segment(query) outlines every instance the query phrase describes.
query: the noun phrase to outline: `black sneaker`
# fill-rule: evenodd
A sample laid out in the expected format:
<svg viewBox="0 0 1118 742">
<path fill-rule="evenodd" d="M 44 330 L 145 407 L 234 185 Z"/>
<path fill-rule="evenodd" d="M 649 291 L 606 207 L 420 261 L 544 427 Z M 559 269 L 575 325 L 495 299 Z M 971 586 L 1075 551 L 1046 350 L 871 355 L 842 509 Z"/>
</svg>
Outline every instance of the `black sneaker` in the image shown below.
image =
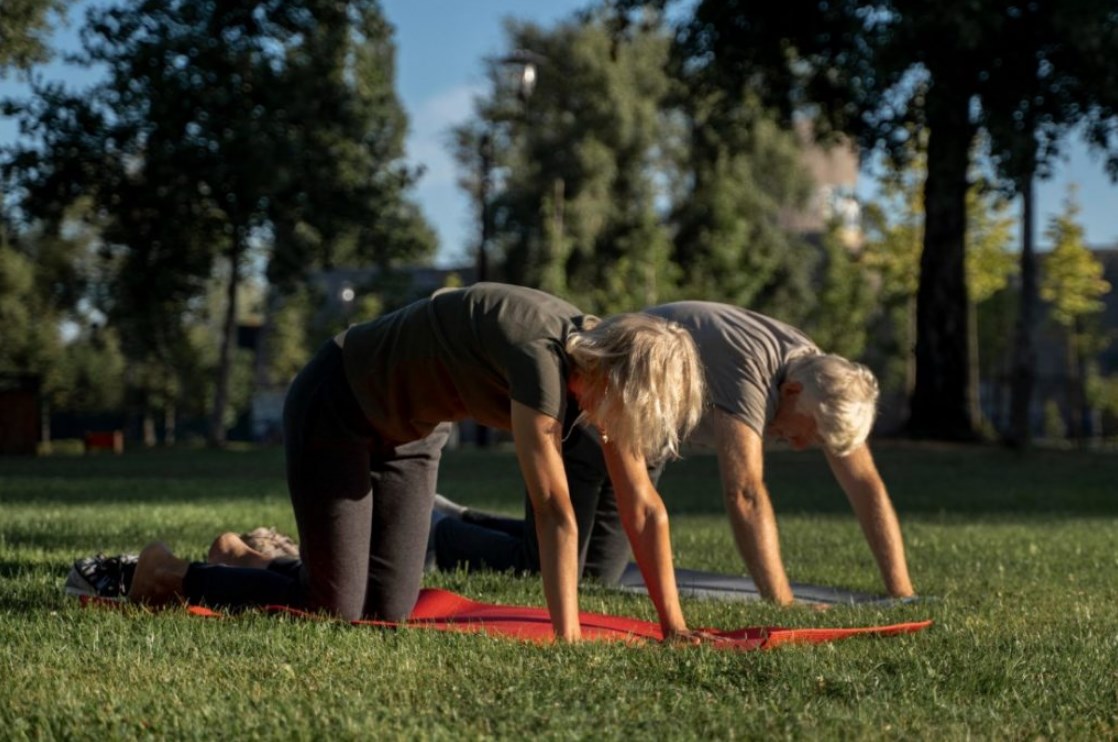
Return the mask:
<svg viewBox="0 0 1118 742">
<path fill-rule="evenodd" d="M 129 591 L 139 555 L 133 554 L 110 556 L 98 555 L 76 560 L 67 578 L 64 589 L 67 594 L 77 596 L 90 596 L 123 601 Z"/>
</svg>

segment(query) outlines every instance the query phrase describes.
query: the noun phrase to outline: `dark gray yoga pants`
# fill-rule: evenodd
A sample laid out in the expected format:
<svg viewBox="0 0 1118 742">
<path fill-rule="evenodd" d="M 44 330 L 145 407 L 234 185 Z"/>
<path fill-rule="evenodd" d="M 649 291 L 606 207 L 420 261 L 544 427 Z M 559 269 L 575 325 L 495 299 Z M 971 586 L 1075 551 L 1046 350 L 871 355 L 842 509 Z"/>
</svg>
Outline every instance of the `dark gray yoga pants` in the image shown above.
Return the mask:
<svg viewBox="0 0 1118 742">
<path fill-rule="evenodd" d="M 617 507 L 616 497 L 608 475 L 599 442 L 594 435 L 579 426 L 570 427 L 578 413 L 577 403 L 568 403 L 569 417 L 564 426 L 570 430 L 563 443 L 563 457 L 571 500 L 578 528 L 579 569 L 582 576 L 596 579 L 606 584 L 617 584 L 629 560 L 630 550 Z M 462 567 L 471 570 L 509 571 L 534 573 L 540 570 L 539 545 L 531 502 L 525 497 L 525 516 L 523 520 L 468 510 L 463 518 L 446 517 L 438 522 L 432 535 L 438 567 L 444 571 Z M 662 470 L 662 466 L 649 469 L 653 483 L 658 482 Z"/>
<path fill-rule="evenodd" d="M 276 562 L 268 571 L 192 564 L 183 588 L 188 600 L 234 608 L 272 603 L 326 611 L 346 619 L 369 618 L 398 621 L 408 617 L 420 590 L 439 460 L 451 426 L 443 423 L 424 439 L 394 446 L 380 439 L 360 409 L 345 377 L 341 349 L 331 340 L 297 376 L 288 393 L 284 413 L 287 480 L 299 534 L 301 563 Z"/>
</svg>

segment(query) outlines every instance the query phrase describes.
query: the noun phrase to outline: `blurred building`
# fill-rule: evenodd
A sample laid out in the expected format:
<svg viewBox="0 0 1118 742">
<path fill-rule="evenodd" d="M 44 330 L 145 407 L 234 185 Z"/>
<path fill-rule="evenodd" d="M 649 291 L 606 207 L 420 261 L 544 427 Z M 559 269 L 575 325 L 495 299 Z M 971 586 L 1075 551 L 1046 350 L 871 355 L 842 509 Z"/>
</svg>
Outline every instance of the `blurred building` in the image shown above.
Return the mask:
<svg viewBox="0 0 1118 742">
<path fill-rule="evenodd" d="M 821 234 L 833 221 L 837 221 L 843 241 L 850 248 L 858 247 L 862 244 L 861 210 L 856 194 L 860 162 L 858 150 L 848 138 L 838 137 L 834 143 L 825 145 L 816 141 L 811 122 L 805 118 L 795 122 L 795 133 L 802 149 L 802 163 L 816 186 L 805 210 L 784 213 L 782 220 L 785 227 L 792 232 L 810 235 Z"/>
</svg>

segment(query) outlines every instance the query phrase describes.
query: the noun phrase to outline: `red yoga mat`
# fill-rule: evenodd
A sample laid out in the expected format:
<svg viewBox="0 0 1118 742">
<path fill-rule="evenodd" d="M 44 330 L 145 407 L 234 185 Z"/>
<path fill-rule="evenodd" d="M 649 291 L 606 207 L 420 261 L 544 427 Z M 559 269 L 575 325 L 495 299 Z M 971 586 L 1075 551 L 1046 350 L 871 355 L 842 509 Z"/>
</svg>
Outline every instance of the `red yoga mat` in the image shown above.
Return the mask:
<svg viewBox="0 0 1118 742">
<path fill-rule="evenodd" d="M 550 618 L 546 608 L 481 603 L 445 590 L 428 588 L 422 590 L 410 618 L 401 624 L 379 621 L 355 620 L 354 625 L 416 628 L 484 634 L 536 642 L 548 642 L 554 638 Z M 777 627 L 754 627 L 735 630 L 703 629 L 706 633 L 726 640 L 710 642 L 713 647 L 742 651 L 773 648 L 790 644 L 818 644 L 862 635 L 887 636 L 915 633 L 931 626 L 933 622 L 929 620 L 873 627 L 792 629 Z M 662 640 L 663 634 L 658 624 L 628 617 L 582 612 L 580 618 L 584 639 L 636 643 Z M 282 606 L 268 606 L 269 611 L 303 617 L 315 617 L 313 614 Z M 196 615 L 217 617 L 224 614 L 199 606 L 190 606 L 187 610 Z"/>
</svg>

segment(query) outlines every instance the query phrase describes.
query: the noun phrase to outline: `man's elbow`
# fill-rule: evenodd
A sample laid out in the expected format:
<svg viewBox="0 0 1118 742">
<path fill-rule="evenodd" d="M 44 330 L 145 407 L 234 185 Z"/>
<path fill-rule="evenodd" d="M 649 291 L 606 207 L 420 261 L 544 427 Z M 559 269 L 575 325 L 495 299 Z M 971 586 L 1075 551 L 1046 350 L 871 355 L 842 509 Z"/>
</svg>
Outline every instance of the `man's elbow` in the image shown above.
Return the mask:
<svg viewBox="0 0 1118 742">
<path fill-rule="evenodd" d="M 552 497 L 534 506 L 536 520 L 543 527 L 564 530 L 572 530 L 577 528 L 577 524 L 573 510 L 569 505 L 565 506 L 556 498 Z"/>
<path fill-rule="evenodd" d="M 767 495 L 762 484 L 757 484 L 743 485 L 724 490 L 724 499 L 727 510 L 736 511 L 748 517 L 760 512 L 767 501 Z"/>
</svg>

